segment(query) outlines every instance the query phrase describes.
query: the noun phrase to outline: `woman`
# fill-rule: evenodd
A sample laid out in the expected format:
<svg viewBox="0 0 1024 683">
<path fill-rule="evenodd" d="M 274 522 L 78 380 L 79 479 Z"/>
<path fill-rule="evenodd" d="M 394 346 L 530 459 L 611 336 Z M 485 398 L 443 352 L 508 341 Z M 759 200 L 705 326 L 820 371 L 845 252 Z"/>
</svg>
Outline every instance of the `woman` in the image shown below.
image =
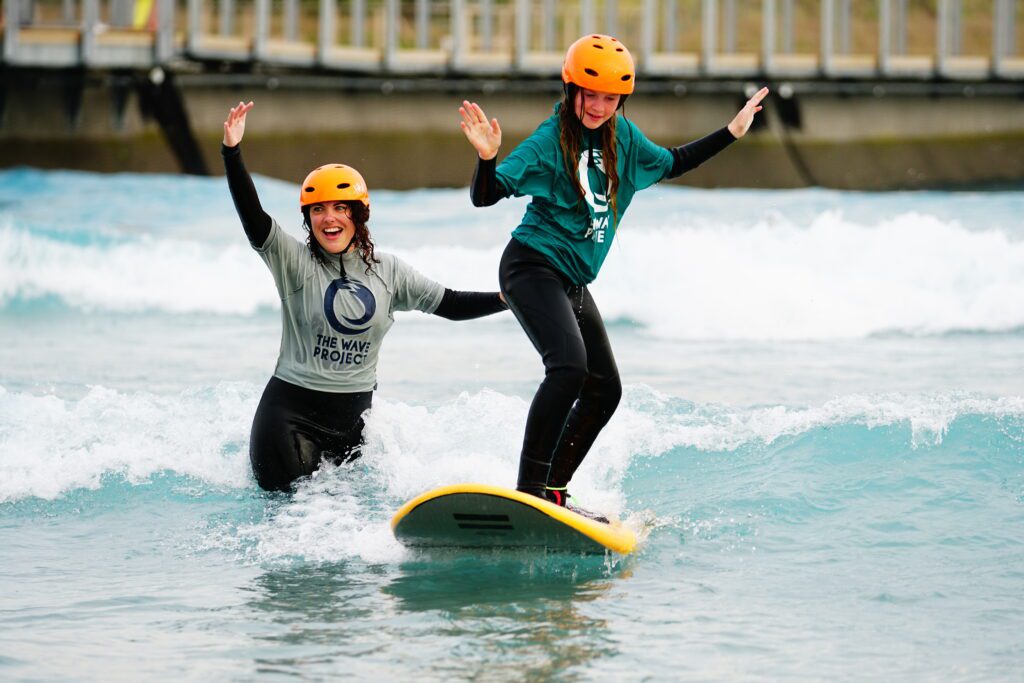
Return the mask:
<svg viewBox="0 0 1024 683">
<path fill-rule="evenodd" d="M 475 206 L 488 206 L 507 196 L 533 196 L 501 259 L 498 279 L 506 301 L 544 361 L 545 377 L 529 407 L 516 488 L 564 506 L 573 507 L 566 486 L 619 403 L 621 383 L 603 322 L 587 285 L 595 279 L 608 252 L 620 220 L 636 192 L 697 167 L 747 132 L 769 89 L 761 88 L 727 126 L 704 138 L 670 150 L 651 143 L 633 123 L 616 115 L 634 88 L 635 68 L 629 52 L 615 37 L 590 34 L 576 41 L 568 50 L 562 72 L 564 95 L 553 114 L 497 166 L 496 161 L 502 134 L 496 118 L 489 121 L 478 104 L 463 101 L 460 126 L 479 156 L 470 195 Z"/>
<path fill-rule="evenodd" d="M 455 292 L 430 280 L 393 255 L 377 253 L 368 228 L 370 202 L 366 183 L 355 169 L 338 163 L 315 168 L 304 180 L 299 196 L 307 237 L 305 245 L 287 234 L 262 208 L 239 151 L 246 119 L 253 102 L 232 107 L 225 122 L 222 152 L 230 191 L 249 242 L 271 270 L 282 302 L 283 332 L 277 367 L 262 396 L 253 421 L 250 444 L 250 461 L 259 486 L 269 490 L 288 490 L 296 479 L 312 473 L 324 459 L 341 463 L 358 457 L 362 440 L 363 413 L 369 409 L 376 384 L 376 365 L 380 344 L 393 323 L 393 311 L 415 309 L 458 321 L 503 311 L 506 307 L 499 293 Z"/>
</svg>

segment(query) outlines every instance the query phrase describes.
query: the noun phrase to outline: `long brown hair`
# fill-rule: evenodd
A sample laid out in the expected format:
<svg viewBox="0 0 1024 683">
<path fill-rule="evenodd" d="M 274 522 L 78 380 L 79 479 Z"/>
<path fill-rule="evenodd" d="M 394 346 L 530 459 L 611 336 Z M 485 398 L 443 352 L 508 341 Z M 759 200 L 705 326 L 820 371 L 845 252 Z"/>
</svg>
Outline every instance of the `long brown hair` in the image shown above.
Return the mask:
<svg viewBox="0 0 1024 683">
<path fill-rule="evenodd" d="M 559 111 L 559 141 L 566 170 L 573 182 L 581 202 L 585 195 L 579 175 L 578 165 L 583 143 L 583 125 L 576 107 L 577 94 L 581 92 L 581 88 L 569 82 L 564 89 L 562 102 Z M 601 143 L 603 163 L 607 181 L 607 198 L 617 224 L 617 200 L 616 196 L 618 187 L 616 122 L 618 115 L 617 111 L 601 128 Z"/>
<path fill-rule="evenodd" d="M 360 201 L 345 201 L 344 203 L 349 209 L 351 218 L 355 226 L 355 233 L 350 244 L 355 247 L 366 266 L 366 273 L 369 273 L 373 263 L 381 262 L 375 256 L 375 248 L 367 226 L 370 216 L 370 209 Z M 311 205 L 303 207 L 304 225 L 307 232 L 306 244 L 313 258 L 322 265 L 327 265 L 328 261 L 323 250 L 320 246 L 313 234 L 310 215 Z"/>
</svg>

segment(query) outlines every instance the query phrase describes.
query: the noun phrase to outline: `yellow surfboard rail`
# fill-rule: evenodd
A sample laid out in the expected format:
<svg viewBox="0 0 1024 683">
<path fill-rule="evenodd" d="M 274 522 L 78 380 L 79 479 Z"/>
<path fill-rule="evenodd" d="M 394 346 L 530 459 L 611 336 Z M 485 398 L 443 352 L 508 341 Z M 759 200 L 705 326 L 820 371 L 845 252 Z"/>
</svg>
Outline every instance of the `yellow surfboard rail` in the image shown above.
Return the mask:
<svg viewBox="0 0 1024 683">
<path fill-rule="evenodd" d="M 393 531 L 404 517 L 417 507 L 431 500 L 453 494 L 476 494 L 491 495 L 515 501 L 534 508 L 584 535 L 605 547 L 621 554 L 628 554 L 634 550 L 637 542 L 635 534 L 619 522 L 613 522 L 606 524 L 589 519 L 560 506 L 532 495 L 511 489 L 488 484 L 472 483 L 462 483 L 440 487 L 424 493 L 410 500 L 396 512 L 391 521 L 391 527 Z"/>
</svg>

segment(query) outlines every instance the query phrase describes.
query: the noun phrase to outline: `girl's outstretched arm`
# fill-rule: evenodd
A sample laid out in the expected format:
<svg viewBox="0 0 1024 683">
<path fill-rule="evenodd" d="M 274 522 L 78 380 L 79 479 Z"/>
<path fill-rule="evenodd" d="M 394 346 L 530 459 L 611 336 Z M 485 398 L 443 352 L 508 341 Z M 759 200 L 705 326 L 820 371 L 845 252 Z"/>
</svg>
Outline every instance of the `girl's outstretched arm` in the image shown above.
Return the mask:
<svg viewBox="0 0 1024 683">
<path fill-rule="evenodd" d="M 752 96 L 728 125 L 698 140 L 670 149 L 674 159 L 673 167 L 667 177 L 674 178 L 695 168 L 721 151 L 730 144 L 744 135 L 749 129 L 756 113 L 762 110 L 760 104 L 769 91 L 765 86 Z"/>
</svg>

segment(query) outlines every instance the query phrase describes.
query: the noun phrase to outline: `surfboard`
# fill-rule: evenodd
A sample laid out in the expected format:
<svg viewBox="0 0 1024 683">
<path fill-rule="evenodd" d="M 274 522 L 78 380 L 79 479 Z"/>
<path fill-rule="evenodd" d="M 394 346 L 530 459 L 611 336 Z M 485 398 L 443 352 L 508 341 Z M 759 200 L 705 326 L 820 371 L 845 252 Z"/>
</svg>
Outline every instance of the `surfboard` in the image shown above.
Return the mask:
<svg viewBox="0 0 1024 683">
<path fill-rule="evenodd" d="M 519 491 L 491 485 L 467 483 L 447 486 L 429 491 L 409 501 L 396 512 L 391 523 L 394 536 L 404 545 L 416 547 L 497 548 L 541 548 L 560 551 L 601 554 L 609 550 L 621 554 L 629 554 L 636 546 L 636 534 L 618 522 L 604 523 L 595 521 L 547 501 Z"/>
</svg>

